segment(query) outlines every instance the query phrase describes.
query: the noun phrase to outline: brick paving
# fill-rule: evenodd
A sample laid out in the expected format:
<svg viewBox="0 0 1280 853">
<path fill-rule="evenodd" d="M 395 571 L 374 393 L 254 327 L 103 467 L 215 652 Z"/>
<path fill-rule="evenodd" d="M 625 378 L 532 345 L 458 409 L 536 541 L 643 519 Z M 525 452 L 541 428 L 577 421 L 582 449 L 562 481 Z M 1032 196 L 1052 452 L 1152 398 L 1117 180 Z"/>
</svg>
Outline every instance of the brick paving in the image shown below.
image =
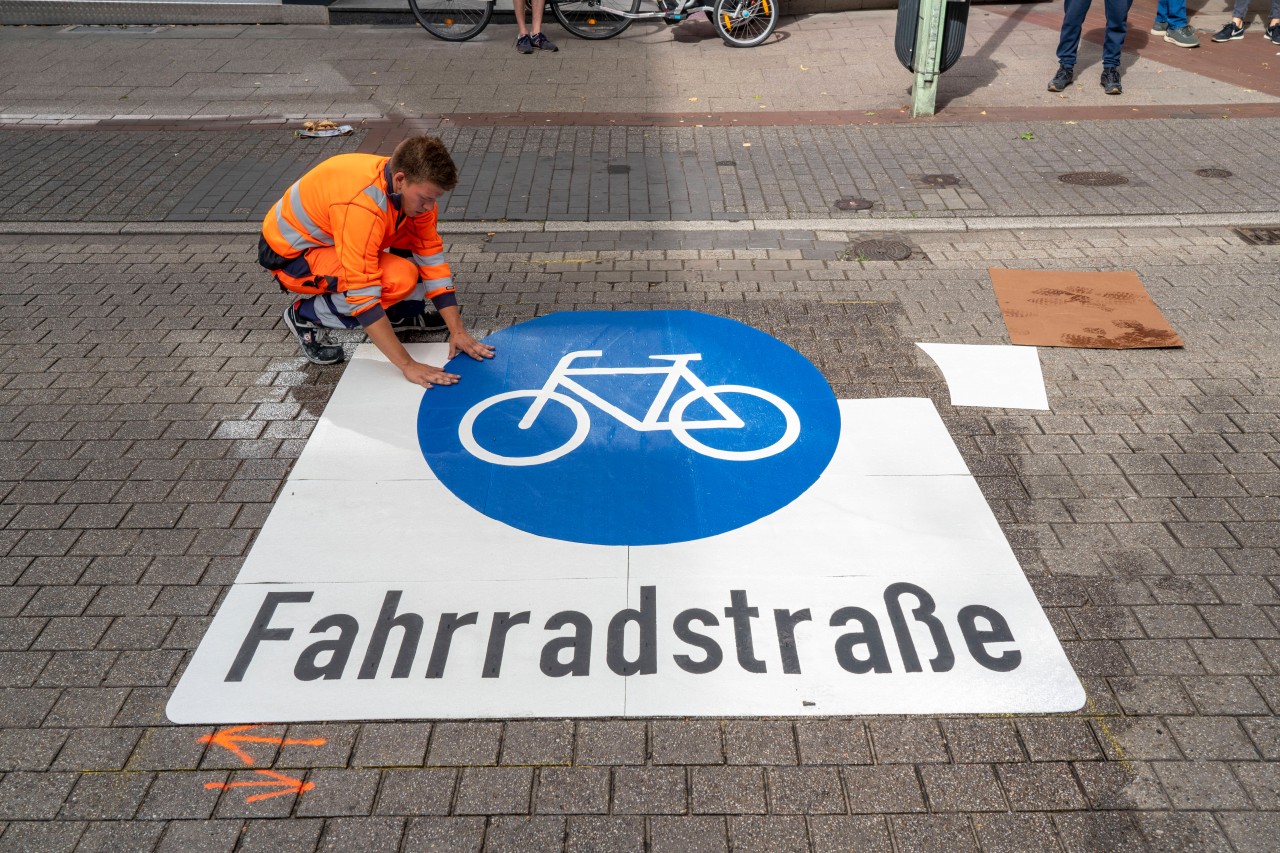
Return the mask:
<svg viewBox="0 0 1280 853">
<path fill-rule="evenodd" d="M 839 397 L 923 395 L 934 399 L 1026 570 L 1089 694 L 1080 714 L 1045 717 L 471 721 L 262 726 L 260 736 L 325 741 L 323 747 L 249 744 L 254 766 L 200 740 L 211 728 L 169 726 L 162 705 L 242 559 L 340 373 L 304 364 L 276 317 L 280 299 L 253 263 L 251 241 L 230 236 L 0 237 L 2 292 L 0 611 L 0 850 L 803 850 L 1268 850 L 1279 826 L 1280 581 L 1275 554 L 1279 484 L 1275 267 L 1280 247 L 1250 247 L 1225 228 L 912 234 L 917 256 L 901 263 L 841 260 L 853 232 L 516 232 L 452 237 L 447 244 L 473 326 L 490 331 L 555 309 L 690 308 L 741 318 L 795 346 L 823 370 Z M 985 270 L 991 264 L 1034 268 L 1135 269 L 1188 346 L 1168 351 L 1041 350 L 1052 413 L 951 408 L 941 379 L 914 341 L 1005 342 Z M 261 768 L 315 785 L 302 792 L 246 803 Z"/>
</svg>

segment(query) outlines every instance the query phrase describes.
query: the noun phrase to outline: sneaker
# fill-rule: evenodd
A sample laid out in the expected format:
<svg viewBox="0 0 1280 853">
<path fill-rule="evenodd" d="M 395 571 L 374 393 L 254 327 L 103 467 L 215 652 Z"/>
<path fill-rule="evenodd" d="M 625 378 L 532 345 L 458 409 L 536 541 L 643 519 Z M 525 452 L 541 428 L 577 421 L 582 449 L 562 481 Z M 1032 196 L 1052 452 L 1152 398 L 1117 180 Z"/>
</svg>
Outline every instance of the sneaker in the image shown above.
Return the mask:
<svg viewBox="0 0 1280 853">
<path fill-rule="evenodd" d="M 1169 29 L 1169 25 L 1167 21 L 1157 21 L 1154 22 L 1150 31 L 1154 35 L 1159 35 L 1163 36 Z"/>
<path fill-rule="evenodd" d="M 1280 24 L 1275 24 L 1266 28 L 1264 35 L 1274 44 L 1280 45 Z"/>
<path fill-rule="evenodd" d="M 1200 46 L 1200 42 L 1192 27 L 1188 25 L 1178 28 L 1171 28 L 1164 36 L 1164 41 L 1174 44 L 1176 46 L 1184 48 L 1195 48 Z"/>
<path fill-rule="evenodd" d="M 396 330 L 407 330 L 431 332 L 436 332 L 446 330 L 447 326 L 439 312 L 432 310 L 428 310 L 408 317 L 391 321 L 392 328 Z"/>
<path fill-rule="evenodd" d="M 522 35 L 517 38 L 515 45 L 516 49 L 522 54 L 532 54 L 534 50 L 532 39 L 529 35 Z"/>
<path fill-rule="evenodd" d="M 1057 72 L 1048 85 L 1048 91 L 1053 92 L 1061 92 L 1068 88 L 1072 83 L 1074 79 L 1074 73 L 1073 68 L 1060 65 Z"/>
<path fill-rule="evenodd" d="M 542 33 L 537 33 L 531 36 L 531 43 L 534 48 L 545 51 L 558 52 L 558 46 Z"/>
<path fill-rule="evenodd" d="M 1122 89 L 1119 71 L 1117 68 L 1104 68 L 1101 74 L 1100 82 L 1105 94 L 1110 95 L 1118 95 L 1122 93 Z"/>
<path fill-rule="evenodd" d="M 322 329 L 298 316 L 295 309 L 297 302 L 286 307 L 283 317 L 285 325 L 293 333 L 299 344 L 306 359 L 312 363 L 320 365 L 338 364 L 344 360 L 344 352 L 341 346 L 325 343 Z"/>
<path fill-rule="evenodd" d="M 1233 21 L 1229 21 L 1217 33 L 1212 36 L 1212 41 L 1220 43 L 1229 41 L 1242 39 L 1244 33 L 1248 27 L 1248 22 L 1238 26 Z"/>
</svg>

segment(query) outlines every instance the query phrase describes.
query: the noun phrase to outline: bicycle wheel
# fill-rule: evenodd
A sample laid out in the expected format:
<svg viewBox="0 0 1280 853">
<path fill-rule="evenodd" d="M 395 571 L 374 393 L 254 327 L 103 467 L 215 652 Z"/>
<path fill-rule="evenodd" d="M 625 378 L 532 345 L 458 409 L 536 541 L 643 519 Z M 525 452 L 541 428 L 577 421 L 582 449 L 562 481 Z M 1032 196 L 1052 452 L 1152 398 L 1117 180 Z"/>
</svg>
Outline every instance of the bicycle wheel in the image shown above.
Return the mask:
<svg viewBox="0 0 1280 853">
<path fill-rule="evenodd" d="M 477 458 L 494 464 L 519 467 L 537 465 L 553 461 L 571 452 L 582 444 L 590 430 L 590 417 L 584 406 L 577 400 L 559 392 L 551 392 L 547 399 L 565 405 L 574 419 L 574 430 L 562 443 L 552 449 L 527 455 L 501 455 L 481 446 L 474 434 L 475 422 L 487 410 L 511 400 L 528 399 L 534 403 L 542 394 L 540 390 L 531 389 L 500 393 L 479 402 L 466 412 L 458 427 L 460 442 L 465 449 Z M 506 428 L 523 429 L 517 414 L 523 417 L 529 415 L 529 406 L 513 411 L 509 411 L 496 421 L 499 440 L 509 440 L 518 432 L 501 429 L 505 422 Z M 560 441 L 559 436 L 552 436 L 552 441 Z M 505 437 L 501 432 L 509 432 Z"/>
<path fill-rule="evenodd" d="M 714 21 L 716 29 L 724 42 L 732 47 L 751 47 L 761 44 L 771 35 L 778 21 L 778 0 L 717 0 L 714 9 Z"/>
<path fill-rule="evenodd" d="M 494 8 L 493 0 L 409 0 L 409 6 L 418 23 L 432 35 L 443 40 L 458 42 L 468 40 L 482 31 L 491 19 Z"/>
<path fill-rule="evenodd" d="M 768 391 L 748 386 L 732 385 L 717 385 L 693 390 L 682 397 L 673 404 L 669 416 L 672 432 L 680 442 L 694 451 L 713 458 L 729 461 L 750 461 L 762 459 L 784 451 L 793 444 L 800 434 L 800 423 L 798 415 L 789 403 Z M 730 450 L 715 448 L 702 443 L 693 437 L 691 430 L 683 425 L 683 415 L 689 405 L 706 397 L 722 397 L 729 394 L 741 394 L 759 399 L 777 409 L 784 422 L 783 434 L 770 445 L 752 450 Z M 749 424 L 743 423 L 742 429 L 749 428 Z"/>
<path fill-rule="evenodd" d="M 630 25 L 631 19 L 615 14 L 615 10 L 619 12 L 637 13 L 641 0 L 551 0 L 551 6 L 555 16 L 564 28 L 577 37 L 596 40 L 608 39 L 619 34 Z"/>
</svg>

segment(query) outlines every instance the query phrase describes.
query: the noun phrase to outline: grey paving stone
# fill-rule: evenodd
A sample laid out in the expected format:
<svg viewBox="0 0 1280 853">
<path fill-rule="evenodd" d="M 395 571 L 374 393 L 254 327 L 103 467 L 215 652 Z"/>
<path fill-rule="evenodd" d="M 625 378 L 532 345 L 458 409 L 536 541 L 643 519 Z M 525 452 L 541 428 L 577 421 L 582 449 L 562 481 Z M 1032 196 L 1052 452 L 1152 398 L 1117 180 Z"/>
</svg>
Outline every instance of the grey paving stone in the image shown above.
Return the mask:
<svg viewBox="0 0 1280 853">
<path fill-rule="evenodd" d="M 978 851 L 977 845 L 967 819 L 960 816 L 926 815 L 889 816 L 888 821 L 897 847 L 901 849 L 942 853 L 946 851 Z"/>
<path fill-rule="evenodd" d="M 217 791 L 206 788 L 207 784 L 224 784 L 229 776 L 224 772 L 212 771 L 208 772 L 162 772 L 152 774 L 153 780 L 136 814 L 136 819 L 161 821 L 170 820 L 190 821 L 211 819 L 218 800 Z"/>
<path fill-rule="evenodd" d="M 691 774 L 691 791 L 692 813 L 697 814 L 762 814 L 766 812 L 766 807 L 763 769 L 758 767 L 694 767 Z"/>
<path fill-rule="evenodd" d="M 280 820 L 247 820 L 237 851 L 252 851 L 259 853 L 289 849 L 314 849 L 320 837 L 324 822 L 317 819 L 297 819 L 288 821 Z"/>
<path fill-rule="evenodd" d="M 724 737 L 726 756 L 729 764 L 796 764 L 796 740 L 792 724 L 785 722 L 757 721 L 729 721 L 724 726 Z"/>
<path fill-rule="evenodd" d="M 1085 808 L 1086 802 L 1068 765 L 1064 763 L 1040 763 L 1036 764 L 1012 764 L 996 765 L 996 771 L 1006 792 L 1011 808 L 1016 811 L 1041 811 Z"/>
<path fill-rule="evenodd" d="M 947 762 L 948 758 L 946 746 L 937 723 L 929 719 L 894 719 L 890 720 L 875 720 L 870 723 L 871 736 L 877 762 L 884 763 Z"/>
<path fill-rule="evenodd" d="M 451 766 L 493 765 L 497 763 L 502 727 L 497 723 L 439 723 L 434 728 L 427 758 L 428 765 Z"/>
<path fill-rule="evenodd" d="M 55 823 L 28 821 L 9 823 L 0 839 L 0 851 L 7 853 L 29 853 L 35 851 L 54 853 L 71 853 L 78 843 L 85 829 L 85 824 L 81 822 L 63 822 Z"/>
<path fill-rule="evenodd" d="M 842 769 L 851 814 L 874 814 L 922 812 L 926 809 L 921 783 L 910 767 L 872 766 L 868 767 L 847 767 Z"/>
<path fill-rule="evenodd" d="M 576 763 L 583 765 L 628 765 L 643 764 L 646 757 L 646 724 L 641 721 L 582 721 L 577 724 L 576 741 Z"/>
<path fill-rule="evenodd" d="M 153 848 L 165 827 L 161 824 L 129 823 L 115 821 L 88 824 L 76 847 L 77 853 L 113 853 L 120 850 L 149 850 Z"/>
<path fill-rule="evenodd" d="M 1153 767 L 1175 809 L 1229 809 L 1248 808 L 1249 802 L 1247 795 L 1231 774 L 1227 764 L 1220 762 L 1154 762 Z"/>
<path fill-rule="evenodd" d="M 0 782 L 0 820 L 47 820 L 55 817 L 79 777 L 73 773 L 50 773 L 10 772 Z"/>
<path fill-rule="evenodd" d="M 1142 762 L 1128 761 L 1123 763 L 1109 762 L 1078 762 L 1074 766 L 1077 776 L 1092 807 L 1097 810 L 1167 809 L 1169 803 L 1150 765 Z"/>
<path fill-rule="evenodd" d="M 783 853 L 787 851 L 806 851 L 810 850 L 807 827 L 803 818 L 798 816 L 779 816 L 753 817 L 736 816 L 728 818 L 729 838 L 733 851 L 758 851 L 762 853 Z"/>
<path fill-rule="evenodd" d="M 70 734 L 66 731 L 54 729 L 0 729 L 0 772 L 8 772 L 18 770 L 44 771 L 50 767 Z"/>
<path fill-rule="evenodd" d="M 1153 853 L 1174 853 L 1185 850 L 1200 850 L 1220 853 L 1230 849 L 1225 836 L 1214 820 L 1211 814 L 1203 812 L 1175 813 L 1145 812 L 1134 815 L 1134 819 Z"/>
<path fill-rule="evenodd" d="M 542 767 L 537 774 L 537 785 L 534 806 L 538 814 L 603 814 L 609 810 L 609 797 L 610 775 L 607 768 L 555 767 Z"/>
<path fill-rule="evenodd" d="M 513 721 L 506 724 L 502 745 L 501 763 L 513 765 L 544 765 L 569 764 L 572 759 L 574 726 L 571 720 L 557 721 Z"/>
<path fill-rule="evenodd" d="M 618 767 L 613 770 L 612 808 L 615 813 L 651 815 L 666 814 L 685 814 L 688 810 L 688 794 L 685 768 L 680 767 Z"/>
<path fill-rule="evenodd" d="M 650 724 L 650 748 L 652 761 L 656 764 L 720 764 L 724 762 L 720 727 L 715 721 L 655 721 Z"/>
<path fill-rule="evenodd" d="M 981 763 L 1021 761 L 1026 759 L 1013 724 L 1004 720 L 982 719 L 962 719 L 958 720 L 944 720 L 941 724 L 945 739 L 954 761 L 961 763 Z"/>
<path fill-rule="evenodd" d="M 563 849 L 567 851 L 591 851 L 595 853 L 624 853 L 646 851 L 644 818 L 637 817 L 575 816 L 568 819 L 568 837 Z"/>
<path fill-rule="evenodd" d="M 240 839 L 243 822 L 238 820 L 173 821 L 166 824 L 164 833 L 159 844 L 156 848 L 157 853 L 230 853 Z"/>
<path fill-rule="evenodd" d="M 311 817 L 348 816 L 371 815 L 381 776 L 378 770 L 354 770 L 320 769 L 307 774 L 307 781 L 314 783 L 315 787 L 301 796 L 296 808 L 296 814 Z"/>
<path fill-rule="evenodd" d="M 491 818 L 484 840 L 484 851 L 500 851 L 512 853 L 523 853 L 530 850 L 548 850 L 563 847 L 566 830 L 566 820 L 561 817 L 526 817 L 502 816 Z"/>
<path fill-rule="evenodd" d="M 431 723 L 370 723 L 361 727 L 357 744 L 350 763 L 357 767 L 417 767 L 422 766 L 431 732 Z"/>
<path fill-rule="evenodd" d="M 379 786 L 375 813 L 382 815 L 445 815 L 449 812 L 459 771 L 452 769 L 406 769 L 385 769 Z"/>
<path fill-rule="evenodd" d="M 327 853 L 343 853 L 354 850 L 365 851 L 369 853 L 398 853 L 405 830 L 405 821 L 397 818 L 363 817 L 337 818 L 327 820 L 318 850 Z"/>
<path fill-rule="evenodd" d="M 408 851 L 440 851 L 444 853 L 478 853 L 483 845 L 485 836 L 485 819 L 480 817 L 469 818 L 465 817 L 423 817 L 409 819 L 403 839 L 403 850 Z"/>
<path fill-rule="evenodd" d="M 838 720 L 805 720 L 794 723 L 801 764 L 871 764 L 871 750 L 865 729 L 861 722 Z"/>
<path fill-rule="evenodd" d="M 885 818 L 878 816 L 825 816 L 819 815 L 808 818 L 813 853 L 833 853 L 852 850 L 865 851 L 869 853 L 887 853 L 892 849 Z"/>
<path fill-rule="evenodd" d="M 530 809 L 530 798 L 533 779 L 533 769 L 526 768 L 470 767 L 463 770 L 454 808 L 455 813 L 460 815 L 481 814 L 528 814 Z"/>
<path fill-rule="evenodd" d="M 921 767 L 920 771 L 930 808 L 934 812 L 979 812 L 1008 810 L 1001 788 L 991 767 L 984 765 L 931 765 Z"/>
<path fill-rule="evenodd" d="M 798 814 L 803 815 L 826 814 L 842 814 L 847 812 L 844 794 L 837 769 L 832 767 L 771 767 L 766 769 L 766 784 L 769 800 L 769 810 L 771 814 Z"/>
<path fill-rule="evenodd" d="M 103 772 L 81 774 L 75 786 L 63 803 L 61 815 L 72 819 L 89 820 L 128 820 L 135 815 L 153 779 L 152 774 L 143 772 Z"/>
<path fill-rule="evenodd" d="M 972 822 L 980 848 L 985 853 L 1061 853 L 1062 848 L 1058 845 L 1055 829 L 1048 815 L 1041 814 L 983 814 L 974 816 Z"/>
</svg>

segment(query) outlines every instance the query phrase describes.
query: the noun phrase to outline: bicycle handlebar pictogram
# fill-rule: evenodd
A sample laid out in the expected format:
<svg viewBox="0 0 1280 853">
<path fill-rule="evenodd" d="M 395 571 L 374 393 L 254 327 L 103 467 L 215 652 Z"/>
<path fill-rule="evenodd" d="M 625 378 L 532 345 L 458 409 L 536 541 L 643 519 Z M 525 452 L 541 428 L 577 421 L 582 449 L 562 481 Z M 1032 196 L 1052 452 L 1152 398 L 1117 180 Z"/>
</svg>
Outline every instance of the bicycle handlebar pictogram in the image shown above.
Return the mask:
<svg viewBox="0 0 1280 853">
<path fill-rule="evenodd" d="M 752 386 L 725 384 L 708 386 L 689 367 L 690 362 L 701 360 L 701 354 L 651 355 L 650 360 L 671 362 L 667 366 L 621 367 L 572 367 L 572 363 L 581 358 L 602 358 L 602 350 L 581 350 L 564 355 L 541 388 L 517 390 L 496 394 L 475 404 L 464 415 L 457 429 L 462 446 L 476 458 L 503 466 L 530 466 L 548 463 L 565 456 L 582 445 L 591 429 L 591 417 L 583 402 L 566 392 L 570 392 L 636 432 L 669 431 L 685 446 L 705 456 L 728 461 L 754 461 L 784 452 L 800 435 L 800 419 L 791 405 L 776 395 Z M 531 403 L 517 424 L 518 430 L 530 430 L 550 401 L 565 406 L 575 418 L 574 432 L 554 449 L 526 456 L 504 456 L 484 448 L 474 436 L 475 421 L 487 410 L 508 401 L 530 399 Z M 760 399 L 778 409 L 786 424 L 782 436 L 768 446 L 747 450 L 728 450 L 711 447 L 693 438 L 692 430 L 742 429 L 749 425 L 722 399 L 723 395 L 740 394 Z M 573 376 L 615 376 L 619 375 L 664 375 L 663 382 L 643 417 L 637 418 L 577 382 Z M 718 419 L 684 420 L 688 406 L 702 400 L 714 410 Z M 665 420 L 661 416 L 682 380 L 693 388 L 674 401 Z"/>
</svg>

